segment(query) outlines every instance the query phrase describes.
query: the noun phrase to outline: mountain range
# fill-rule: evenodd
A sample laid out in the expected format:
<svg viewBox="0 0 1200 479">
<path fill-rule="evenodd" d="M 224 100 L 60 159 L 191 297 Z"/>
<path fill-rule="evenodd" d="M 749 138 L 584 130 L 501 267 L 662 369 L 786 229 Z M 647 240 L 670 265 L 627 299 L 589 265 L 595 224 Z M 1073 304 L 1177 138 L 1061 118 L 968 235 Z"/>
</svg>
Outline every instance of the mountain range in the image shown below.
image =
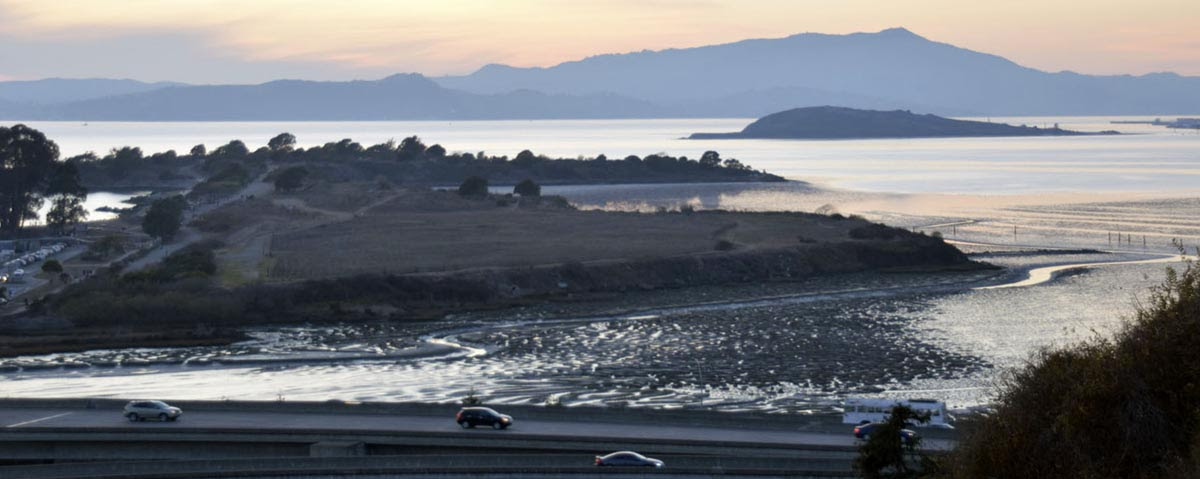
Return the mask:
<svg viewBox="0 0 1200 479">
<path fill-rule="evenodd" d="M 193 85 L 97 79 L 85 80 L 54 79 L 20 82 L 0 82 L 0 118 L 43 120 L 345 120 L 720 117 L 755 117 L 795 107 L 830 105 L 879 110 L 917 110 L 945 116 L 1181 114 L 1200 112 L 1200 78 L 1167 73 L 1099 76 L 1065 72 L 1052 73 L 1025 67 L 1000 57 L 926 39 L 901 27 L 878 32 L 835 35 L 807 33 L 774 39 L 757 39 L 693 48 L 600 55 L 547 67 L 522 68 L 490 64 L 469 75 L 427 78 L 418 74 L 401 74 L 374 81 L 327 82 L 283 80 L 254 85 Z"/>
</svg>

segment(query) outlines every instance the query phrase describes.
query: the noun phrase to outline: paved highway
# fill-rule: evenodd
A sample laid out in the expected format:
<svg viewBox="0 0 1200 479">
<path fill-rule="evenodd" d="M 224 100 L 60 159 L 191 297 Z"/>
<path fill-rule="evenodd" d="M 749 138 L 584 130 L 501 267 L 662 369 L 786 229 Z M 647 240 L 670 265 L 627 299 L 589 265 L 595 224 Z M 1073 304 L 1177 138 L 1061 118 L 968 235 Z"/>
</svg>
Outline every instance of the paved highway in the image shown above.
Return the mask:
<svg viewBox="0 0 1200 479">
<path fill-rule="evenodd" d="M 407 415 L 357 414 L 338 412 L 315 413 L 279 412 L 186 411 L 178 422 L 161 423 L 154 421 L 131 423 L 121 416 L 121 411 L 112 409 L 21 408 L 0 408 L 0 427 L 15 429 L 79 427 L 94 428 L 110 428 L 123 431 L 153 428 L 182 430 L 207 428 L 256 429 L 304 432 L 326 430 L 376 432 L 427 432 L 473 434 L 476 430 L 462 430 L 451 417 Z M 838 434 L 784 430 L 771 430 L 665 424 L 661 423 L 625 424 L 588 421 L 585 416 L 578 421 L 550 420 L 524 420 L 517 415 L 513 428 L 503 431 L 489 431 L 499 434 L 576 437 L 583 436 L 600 439 L 677 440 L 757 443 L 786 445 L 853 446 L 856 442 L 849 432 Z M 924 444 L 929 449 L 947 449 L 951 444 L 949 440 L 927 439 Z"/>
</svg>

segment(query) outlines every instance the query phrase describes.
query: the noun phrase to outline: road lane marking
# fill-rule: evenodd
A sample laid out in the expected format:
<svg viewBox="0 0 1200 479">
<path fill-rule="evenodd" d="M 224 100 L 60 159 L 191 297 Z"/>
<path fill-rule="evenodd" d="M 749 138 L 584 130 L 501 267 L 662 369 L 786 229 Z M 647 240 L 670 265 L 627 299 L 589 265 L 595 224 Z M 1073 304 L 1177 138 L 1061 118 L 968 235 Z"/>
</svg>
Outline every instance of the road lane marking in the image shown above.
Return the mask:
<svg viewBox="0 0 1200 479">
<path fill-rule="evenodd" d="M 44 421 L 61 417 L 73 414 L 73 412 L 65 412 L 67 413 L 62 413 L 31 420 L 8 425 L 7 424 L 6 428 L 13 428 Z"/>
</svg>

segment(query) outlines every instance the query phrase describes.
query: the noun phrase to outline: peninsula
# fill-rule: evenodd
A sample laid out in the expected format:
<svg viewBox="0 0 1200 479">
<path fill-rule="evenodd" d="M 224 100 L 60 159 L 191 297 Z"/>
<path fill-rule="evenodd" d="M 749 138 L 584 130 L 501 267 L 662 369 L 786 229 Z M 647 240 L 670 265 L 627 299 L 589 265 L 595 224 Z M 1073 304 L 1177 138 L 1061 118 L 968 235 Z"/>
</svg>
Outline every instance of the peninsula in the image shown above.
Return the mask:
<svg viewBox="0 0 1200 479">
<path fill-rule="evenodd" d="M 687 139 L 860 139 L 885 138 L 976 137 L 1039 136 L 1070 136 L 1096 134 L 1061 129 L 1056 125 L 1051 128 L 1040 128 L 1036 126 L 1017 126 L 1001 123 L 951 119 L 929 114 L 917 114 L 904 110 L 886 111 L 857 109 L 829 106 L 818 106 L 792 109 L 771 114 L 754 121 L 739 132 L 721 133 L 694 133 Z M 1118 134 L 1114 130 L 1097 134 Z"/>
</svg>

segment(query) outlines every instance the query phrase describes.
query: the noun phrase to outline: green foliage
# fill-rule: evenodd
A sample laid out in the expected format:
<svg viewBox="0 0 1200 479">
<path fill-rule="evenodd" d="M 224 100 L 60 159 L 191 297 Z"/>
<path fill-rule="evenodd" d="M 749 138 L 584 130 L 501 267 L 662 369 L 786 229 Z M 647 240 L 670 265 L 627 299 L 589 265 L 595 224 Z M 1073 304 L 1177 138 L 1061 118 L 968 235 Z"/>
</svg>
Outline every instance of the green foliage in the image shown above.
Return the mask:
<svg viewBox="0 0 1200 479">
<path fill-rule="evenodd" d="M 301 187 L 309 174 L 308 170 L 301 166 L 293 166 L 285 169 L 277 173 L 274 180 L 274 185 L 277 190 L 282 191 L 292 191 Z"/>
<path fill-rule="evenodd" d="M 53 273 L 55 274 L 63 272 L 63 265 L 57 260 L 53 259 L 49 259 L 44 261 L 41 267 L 41 271 L 48 273 Z"/>
<path fill-rule="evenodd" d="M 436 144 L 429 147 L 425 150 L 425 154 L 427 158 L 435 160 L 439 160 L 444 158 L 446 154 L 446 149 L 439 144 Z"/>
<path fill-rule="evenodd" d="M 193 146 L 189 152 L 190 155 L 197 157 L 203 157 L 207 155 L 207 150 L 204 144 L 198 144 Z"/>
<path fill-rule="evenodd" d="M 867 439 L 859 448 L 859 456 L 855 459 L 854 466 L 867 479 L 891 478 L 895 479 L 925 477 L 934 463 L 919 452 L 921 439 L 919 435 L 906 442 L 902 436 L 902 430 L 917 424 L 927 423 L 930 419 L 929 413 L 919 414 L 908 406 L 897 405 L 892 410 L 886 421 L 875 428 Z"/>
<path fill-rule="evenodd" d="M 530 179 L 526 179 L 515 185 L 513 193 L 525 197 L 536 197 L 541 195 L 541 187 L 537 183 Z"/>
<path fill-rule="evenodd" d="M 1094 339 L 1072 347 L 1042 350 L 1025 366 L 1012 371 L 1003 378 L 994 411 L 979 419 L 974 432 L 962 441 L 948 463 L 948 477 L 1179 478 L 1200 476 L 1200 269 L 1189 261 L 1181 272 L 1170 269 L 1164 283 L 1154 288 L 1126 326 L 1112 339 Z"/>
<path fill-rule="evenodd" d="M 237 163 L 226 163 L 223 167 L 216 173 L 194 186 L 188 194 L 188 198 L 197 199 L 206 198 L 210 199 L 233 194 L 252 181 L 254 176 L 244 167 Z"/>
<path fill-rule="evenodd" d="M 465 179 L 459 186 L 457 191 L 459 195 L 467 197 L 483 197 L 488 195 L 488 181 L 482 177 L 472 176 Z"/>
<path fill-rule="evenodd" d="M 296 138 L 294 135 L 284 132 L 270 139 L 267 146 L 272 152 L 278 152 L 289 151 L 293 149 L 296 143 Z"/>
<path fill-rule="evenodd" d="M 20 124 L 9 127 L 0 127 L 0 231 L 11 234 L 19 230 L 26 220 L 37 218 L 37 209 L 41 206 L 47 178 L 54 170 L 59 156 L 58 146 L 39 131 Z"/>
<path fill-rule="evenodd" d="M 51 198 L 51 208 L 46 215 L 46 223 L 58 234 L 64 234 L 68 226 L 79 223 L 87 218 L 88 212 L 83 205 L 84 197 L 72 195 L 59 195 Z"/>
<path fill-rule="evenodd" d="M 124 253 L 125 249 L 124 239 L 120 236 L 116 235 L 107 235 L 91 244 L 81 257 L 88 261 L 103 261 L 114 255 Z"/>
<path fill-rule="evenodd" d="M 213 243 L 201 243 L 195 245 L 191 245 L 165 258 L 161 263 L 138 272 L 128 273 L 122 277 L 122 281 L 126 283 L 143 282 L 162 283 L 192 278 L 203 278 L 211 276 L 217 272 L 217 266 L 213 250 L 217 245 Z"/>
<path fill-rule="evenodd" d="M 182 226 L 183 214 L 187 206 L 187 202 L 181 195 L 155 200 L 150 206 L 143 220 L 142 227 L 144 232 L 165 241 L 172 239 Z"/>
<path fill-rule="evenodd" d="M 870 240 L 874 239 L 885 240 L 891 240 L 901 235 L 901 231 L 891 227 L 875 223 L 870 223 L 865 225 L 853 228 L 848 233 L 849 237 L 853 239 Z"/>
<path fill-rule="evenodd" d="M 397 158 L 401 161 L 414 161 L 422 158 L 426 150 L 426 147 L 417 136 L 413 136 L 402 139 L 397 151 Z"/>
<path fill-rule="evenodd" d="M 245 158 L 250 153 L 248 147 L 240 140 L 232 140 L 227 144 L 219 147 L 213 150 L 210 156 L 214 156 L 222 158 L 235 159 Z"/>
<path fill-rule="evenodd" d="M 467 393 L 467 394 L 461 401 L 464 406 L 477 406 L 482 404 L 482 399 L 478 396 L 477 392 L 474 387 L 471 387 Z"/>
<path fill-rule="evenodd" d="M 143 270 L 118 277 L 114 275 L 98 275 L 70 286 L 49 301 L 54 313 L 68 319 L 78 326 L 114 325 L 163 327 L 172 325 L 193 326 L 207 324 L 231 324 L 241 321 L 242 304 L 241 299 L 213 286 L 212 276 L 217 272 L 213 250 L 219 243 L 201 243 L 189 246 L 169 256 L 161 263 Z"/>
</svg>

